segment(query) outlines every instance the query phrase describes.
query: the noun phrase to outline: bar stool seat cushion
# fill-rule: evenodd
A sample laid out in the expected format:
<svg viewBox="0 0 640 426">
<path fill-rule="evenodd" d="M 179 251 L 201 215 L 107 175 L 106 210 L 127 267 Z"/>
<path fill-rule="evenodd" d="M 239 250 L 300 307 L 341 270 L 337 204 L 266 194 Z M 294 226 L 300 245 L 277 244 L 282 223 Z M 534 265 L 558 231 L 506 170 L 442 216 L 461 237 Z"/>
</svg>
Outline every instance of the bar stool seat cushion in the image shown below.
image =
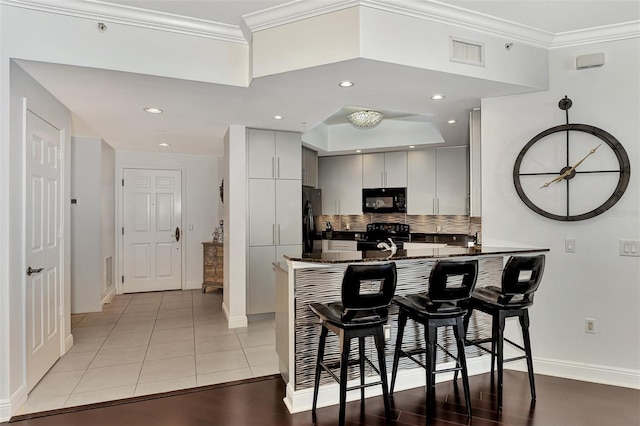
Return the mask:
<svg viewBox="0 0 640 426">
<path fill-rule="evenodd" d="M 387 315 L 381 315 L 381 313 L 375 310 L 357 310 L 347 311 L 341 302 L 333 302 L 331 303 L 312 303 L 309 305 L 313 312 L 321 319 L 339 328 L 347 329 L 366 328 L 383 324 L 387 322 Z"/>
<path fill-rule="evenodd" d="M 404 296 L 394 296 L 394 303 L 402 309 L 409 311 L 412 316 L 425 320 L 436 317 L 440 318 L 453 317 L 466 313 L 466 310 L 460 307 L 457 302 L 435 302 L 431 300 L 428 293 L 420 293 L 418 294 L 412 294 Z"/>
<path fill-rule="evenodd" d="M 528 307 L 533 304 L 533 298 L 526 298 L 521 294 L 505 294 L 500 287 L 492 286 L 475 288 L 471 296 L 471 303 L 473 304 L 474 308 L 490 312 L 499 309 L 520 309 Z"/>
</svg>

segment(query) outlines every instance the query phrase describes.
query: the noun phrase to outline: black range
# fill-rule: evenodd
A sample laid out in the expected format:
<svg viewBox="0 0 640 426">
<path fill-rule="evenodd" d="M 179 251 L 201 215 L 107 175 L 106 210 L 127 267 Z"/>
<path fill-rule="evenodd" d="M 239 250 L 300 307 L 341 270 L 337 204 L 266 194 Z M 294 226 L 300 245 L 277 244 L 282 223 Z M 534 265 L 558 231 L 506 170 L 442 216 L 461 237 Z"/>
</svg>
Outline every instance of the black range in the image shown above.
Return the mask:
<svg viewBox="0 0 640 426">
<path fill-rule="evenodd" d="M 367 224 L 367 229 L 360 240 L 357 243 L 357 248 L 359 251 L 374 250 L 381 250 L 377 247 L 380 242 L 385 242 L 389 243 L 388 239 L 391 238 L 396 245 L 398 249 L 402 249 L 404 242 L 410 241 L 410 227 L 408 224 L 392 223 L 386 223 L 373 223 Z"/>
</svg>

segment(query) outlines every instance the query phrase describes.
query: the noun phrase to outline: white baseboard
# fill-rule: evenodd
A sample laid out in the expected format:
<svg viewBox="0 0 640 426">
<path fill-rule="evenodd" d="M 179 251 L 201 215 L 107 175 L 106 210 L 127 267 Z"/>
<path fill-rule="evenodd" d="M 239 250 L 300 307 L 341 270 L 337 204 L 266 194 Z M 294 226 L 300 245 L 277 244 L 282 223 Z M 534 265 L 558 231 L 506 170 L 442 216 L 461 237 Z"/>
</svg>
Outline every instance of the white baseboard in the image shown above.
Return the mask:
<svg viewBox="0 0 640 426">
<path fill-rule="evenodd" d="M 63 355 L 67 353 L 73 346 L 74 341 L 73 334 L 69 334 L 69 335 L 65 337 L 64 346 L 64 350 Z"/>
<path fill-rule="evenodd" d="M 290 413 L 296 413 L 311 410 L 313 398 L 313 388 L 309 388 L 295 391 L 291 383 L 287 383 L 286 395 L 283 401 Z M 394 392 L 425 386 L 425 371 L 421 368 L 400 370 L 397 375 Z M 318 396 L 318 407 L 334 405 L 339 404 L 339 385 L 335 383 L 320 386 Z M 466 360 L 469 376 L 490 372 L 490 357 L 487 355 Z M 365 389 L 365 398 L 381 395 L 382 391 L 381 386 L 373 386 Z M 436 383 L 452 380 L 453 372 L 436 375 Z M 347 401 L 359 400 L 360 396 L 359 389 L 347 393 Z M 438 368 L 450 368 L 454 366 L 453 362 L 438 364 Z M 371 382 L 379 380 L 378 376 L 367 377 L 366 382 Z M 348 383 L 348 387 L 359 384 L 359 378 Z M 391 375 L 389 371 L 389 383 L 390 385 Z"/>
<path fill-rule="evenodd" d="M 201 289 L 202 287 L 202 282 L 200 281 L 195 281 L 191 280 L 193 281 L 187 281 L 185 290 L 190 290 Z"/>
<path fill-rule="evenodd" d="M 539 374 L 553 376 L 576 380 L 603 384 L 629 388 L 640 389 L 640 371 L 636 370 L 599 365 L 565 361 L 545 358 L 540 358 L 534 357 L 534 373 Z M 521 371 L 526 371 L 526 364 L 520 361 L 512 363 L 505 364 L 505 368 Z"/>
<path fill-rule="evenodd" d="M 227 306 L 223 302 L 222 307 L 223 312 L 228 323 L 228 328 L 242 328 L 248 326 L 248 320 L 246 315 L 233 317 L 230 316 Z"/>
<path fill-rule="evenodd" d="M 111 286 L 105 294 L 101 302 L 101 306 L 102 306 L 111 302 L 115 296 L 116 295 L 116 291 L 115 286 Z"/>
<path fill-rule="evenodd" d="M 8 422 L 13 414 L 18 411 L 18 409 L 24 405 L 27 400 L 27 395 L 26 388 L 23 384 L 9 399 L 0 400 L 0 422 Z"/>
</svg>

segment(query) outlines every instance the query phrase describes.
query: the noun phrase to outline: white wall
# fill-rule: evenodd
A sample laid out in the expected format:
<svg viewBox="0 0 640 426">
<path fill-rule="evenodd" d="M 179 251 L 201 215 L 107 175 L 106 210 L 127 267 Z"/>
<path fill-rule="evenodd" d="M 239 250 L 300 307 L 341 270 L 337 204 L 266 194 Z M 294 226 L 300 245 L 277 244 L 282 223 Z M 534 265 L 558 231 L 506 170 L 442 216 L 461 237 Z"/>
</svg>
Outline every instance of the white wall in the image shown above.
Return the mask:
<svg viewBox="0 0 640 426">
<path fill-rule="evenodd" d="M 550 248 L 544 278 L 531 311 L 533 351 L 537 372 L 636 387 L 640 387 L 640 257 L 619 257 L 619 239 L 640 239 L 640 65 L 640 38 L 549 51 L 549 90 L 544 92 L 482 100 L 482 211 L 483 243 L 487 245 L 530 245 Z M 624 195 L 618 203 L 602 215 L 576 223 L 557 222 L 543 217 L 526 208 L 515 192 L 512 176 L 513 165 L 521 148 L 540 131 L 565 122 L 564 112 L 556 104 L 566 95 L 574 101 L 569 113 L 570 122 L 594 125 L 608 131 L 622 143 L 630 158 L 631 166 L 631 181 Z M 578 71 L 574 68 L 576 55 L 605 52 L 606 63 L 603 67 Z M 584 334 L 584 318 L 596 319 L 596 334 Z M 564 252 L 564 238 L 575 238 L 577 251 L 573 254 Z"/>
<path fill-rule="evenodd" d="M 71 197 L 77 201 L 71 207 L 71 313 L 101 312 L 103 303 L 111 298 L 115 289 L 115 279 L 107 283 L 106 259 L 111 256 L 115 265 L 115 151 L 105 142 L 99 138 L 87 137 L 73 137 L 71 145 Z"/>
<path fill-rule="evenodd" d="M 202 281 L 203 253 L 202 242 L 211 240 L 213 232 L 219 221 L 219 202 L 218 157 L 201 155 L 172 154 L 120 151 L 116 151 L 116 168 L 118 175 L 117 182 L 121 181 L 123 168 L 169 169 L 182 170 L 183 188 L 183 229 L 182 234 L 185 239 L 184 254 L 185 284 L 183 288 L 192 289 L 201 288 Z M 117 208 L 122 209 L 121 198 L 117 204 Z M 121 268 L 117 277 L 122 274 Z"/>
</svg>

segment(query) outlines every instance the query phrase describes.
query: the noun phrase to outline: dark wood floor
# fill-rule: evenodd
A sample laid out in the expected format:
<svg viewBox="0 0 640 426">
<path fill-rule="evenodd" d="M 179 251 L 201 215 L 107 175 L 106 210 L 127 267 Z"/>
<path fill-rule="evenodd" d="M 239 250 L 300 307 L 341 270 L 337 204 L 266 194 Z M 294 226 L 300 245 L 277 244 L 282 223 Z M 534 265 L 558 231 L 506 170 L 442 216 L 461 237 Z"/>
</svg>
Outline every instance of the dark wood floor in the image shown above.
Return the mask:
<svg viewBox="0 0 640 426">
<path fill-rule="evenodd" d="M 437 385 L 437 405 L 431 424 L 437 426 L 465 425 L 484 426 L 510 425 L 523 426 L 640 426 L 640 391 L 546 376 L 536 375 L 537 400 L 535 406 L 531 407 L 526 373 L 505 370 L 504 410 L 500 416 L 495 411 L 495 399 L 488 374 L 470 377 L 474 417 L 469 423 L 465 414 L 464 401 L 460 401 L 450 381 Z M 242 426 L 299 426 L 312 424 L 310 412 L 289 414 L 282 401 L 286 386 L 277 375 L 266 378 L 190 390 L 143 398 L 134 398 L 109 405 L 99 404 L 65 412 L 50 412 L 39 417 L 11 419 L 12 426 L 90 426 L 113 425 L 158 426 L 207 425 Z M 396 393 L 393 398 L 394 425 L 426 425 L 424 397 L 424 387 Z M 364 414 L 358 401 L 347 405 L 347 425 L 384 425 L 384 412 L 381 397 L 367 399 Z M 337 406 L 318 409 L 318 425 L 336 425 L 338 416 Z"/>
</svg>

